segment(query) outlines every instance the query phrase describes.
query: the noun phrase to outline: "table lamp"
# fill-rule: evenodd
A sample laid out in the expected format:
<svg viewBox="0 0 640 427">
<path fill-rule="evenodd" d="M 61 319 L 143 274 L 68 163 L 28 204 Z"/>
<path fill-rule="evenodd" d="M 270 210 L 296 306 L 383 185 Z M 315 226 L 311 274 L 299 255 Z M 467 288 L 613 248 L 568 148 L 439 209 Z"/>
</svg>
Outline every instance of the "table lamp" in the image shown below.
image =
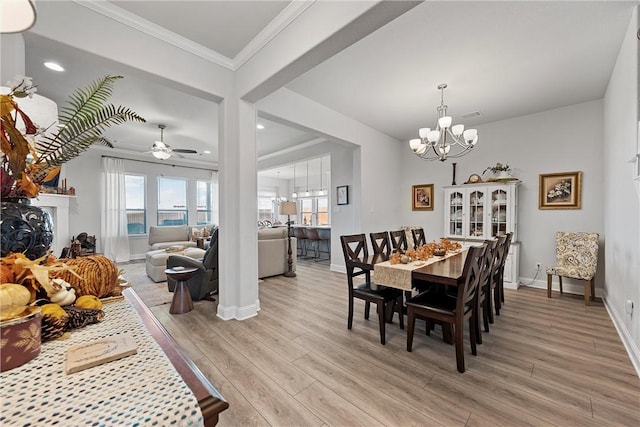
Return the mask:
<svg viewBox="0 0 640 427">
<path fill-rule="evenodd" d="M 284 273 L 284 277 L 296 277 L 296 273 L 292 269 L 293 261 L 292 257 L 291 238 L 291 224 L 290 215 L 297 215 L 297 206 L 296 202 L 281 202 L 280 207 L 280 215 L 287 215 L 287 225 L 288 247 L 288 271 Z"/>
</svg>

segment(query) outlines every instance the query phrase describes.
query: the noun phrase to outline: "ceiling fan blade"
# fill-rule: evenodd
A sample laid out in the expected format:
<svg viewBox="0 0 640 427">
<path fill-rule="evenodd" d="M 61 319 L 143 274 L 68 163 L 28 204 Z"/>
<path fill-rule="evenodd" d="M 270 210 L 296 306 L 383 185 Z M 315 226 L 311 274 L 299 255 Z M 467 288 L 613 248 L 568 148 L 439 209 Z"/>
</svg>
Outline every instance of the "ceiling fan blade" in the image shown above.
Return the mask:
<svg viewBox="0 0 640 427">
<path fill-rule="evenodd" d="M 184 156 L 178 153 L 174 150 L 173 149 L 171 155 L 179 158 L 185 158 Z"/>
<path fill-rule="evenodd" d="M 195 150 L 191 149 L 173 149 L 172 147 L 172 151 L 176 153 L 194 154 L 195 154 L 199 153 Z"/>
</svg>

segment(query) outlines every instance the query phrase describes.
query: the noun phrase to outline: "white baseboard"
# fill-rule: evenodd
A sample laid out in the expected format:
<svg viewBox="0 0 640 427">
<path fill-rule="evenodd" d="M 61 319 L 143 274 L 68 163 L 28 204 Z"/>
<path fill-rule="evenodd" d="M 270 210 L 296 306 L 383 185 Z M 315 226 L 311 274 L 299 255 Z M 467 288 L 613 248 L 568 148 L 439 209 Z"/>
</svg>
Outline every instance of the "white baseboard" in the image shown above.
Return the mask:
<svg viewBox="0 0 640 427">
<path fill-rule="evenodd" d="M 346 267 L 343 265 L 337 264 L 333 264 L 333 262 L 330 266 L 330 270 L 336 272 L 341 273 L 345 273 L 346 275 Z"/>
<path fill-rule="evenodd" d="M 603 298 L 604 305 L 618 333 L 634 367 L 638 376 L 640 377 L 640 350 L 631 337 L 628 330 L 625 325 L 623 320 L 615 310 L 611 307 L 606 298 Z"/>
<path fill-rule="evenodd" d="M 225 307 L 218 303 L 217 316 L 223 320 L 230 320 L 234 319 L 239 320 L 244 320 L 256 316 L 258 311 L 260 310 L 259 302 L 257 300 L 256 303 L 248 305 L 249 306 L 239 307 L 235 306 Z"/>
</svg>

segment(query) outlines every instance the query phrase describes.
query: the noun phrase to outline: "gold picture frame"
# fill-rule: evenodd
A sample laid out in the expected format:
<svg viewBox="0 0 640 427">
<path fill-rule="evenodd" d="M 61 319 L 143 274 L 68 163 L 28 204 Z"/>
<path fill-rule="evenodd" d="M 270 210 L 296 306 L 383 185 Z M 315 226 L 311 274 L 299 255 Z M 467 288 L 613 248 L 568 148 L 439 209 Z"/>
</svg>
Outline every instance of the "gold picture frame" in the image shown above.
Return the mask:
<svg viewBox="0 0 640 427">
<path fill-rule="evenodd" d="M 543 210 L 548 209 L 581 209 L 582 177 L 582 171 L 576 171 L 572 172 L 568 172 L 544 174 L 539 174 L 539 209 Z"/>
<path fill-rule="evenodd" d="M 417 185 L 412 185 L 412 211 L 430 211 L 434 209 L 434 184 L 421 184 Z"/>
</svg>

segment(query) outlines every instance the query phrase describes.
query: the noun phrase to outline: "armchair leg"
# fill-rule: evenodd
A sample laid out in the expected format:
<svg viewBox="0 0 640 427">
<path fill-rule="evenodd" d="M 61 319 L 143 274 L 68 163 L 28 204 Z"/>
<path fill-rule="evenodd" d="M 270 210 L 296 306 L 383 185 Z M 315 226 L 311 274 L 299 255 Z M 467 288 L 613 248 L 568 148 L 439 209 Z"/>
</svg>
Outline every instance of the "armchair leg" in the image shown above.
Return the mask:
<svg viewBox="0 0 640 427">
<path fill-rule="evenodd" d="M 559 285 L 560 293 L 562 296 L 563 292 L 563 287 L 562 280 L 562 276 L 559 276 Z"/>
<path fill-rule="evenodd" d="M 590 282 L 592 281 L 586 280 L 584 280 L 584 295 L 585 305 L 590 305 L 590 287 L 591 289 Z"/>
<path fill-rule="evenodd" d="M 547 296 L 548 298 L 552 298 L 552 276 L 551 274 L 547 274 Z"/>
</svg>

